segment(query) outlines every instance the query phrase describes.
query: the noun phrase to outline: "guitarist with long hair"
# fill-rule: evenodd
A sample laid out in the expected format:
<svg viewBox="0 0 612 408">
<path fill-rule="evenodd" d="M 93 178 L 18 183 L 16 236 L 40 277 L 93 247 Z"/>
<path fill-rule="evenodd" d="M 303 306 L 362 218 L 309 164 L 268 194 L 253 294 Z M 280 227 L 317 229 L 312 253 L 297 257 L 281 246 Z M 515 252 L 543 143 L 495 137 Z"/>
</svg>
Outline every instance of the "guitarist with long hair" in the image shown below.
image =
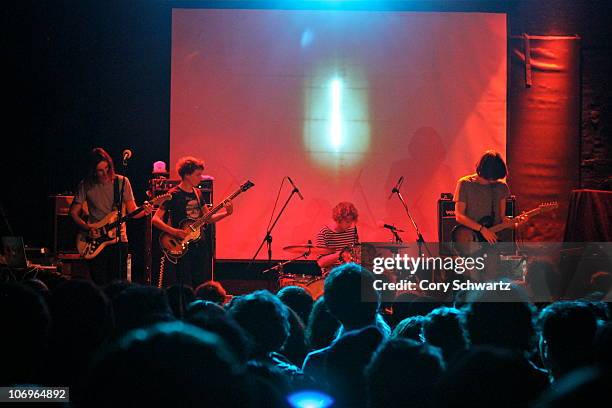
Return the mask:
<svg viewBox="0 0 612 408">
<path fill-rule="evenodd" d="M 205 163 L 194 157 L 183 157 L 177 161 L 176 169 L 181 179 L 180 183 L 169 191 L 172 198 L 161 205 L 152 220 L 154 226 L 164 232 L 179 239 L 184 239 L 188 233 L 180 226 L 185 220 L 197 220 L 208 211 L 206 205 L 203 201 L 201 191 L 196 187 L 201 181 Z M 164 262 L 163 285 L 167 286 L 176 283 L 180 280 L 183 284 L 195 287 L 204 281 L 210 279 L 209 272 L 206 267 L 204 260 L 213 256 L 207 253 L 207 249 L 202 240 L 189 244 L 189 250 L 175 262 Z M 223 203 L 223 209 L 212 216 L 209 222 L 214 223 L 232 214 L 234 205 L 229 200 Z"/>
<path fill-rule="evenodd" d="M 137 210 L 137 207 L 130 182 L 128 178 L 115 173 L 113 160 L 103 148 L 98 147 L 91 150 L 89 157 L 88 173 L 78 186 L 78 190 L 70 209 L 70 215 L 79 228 L 90 238 L 96 239 L 101 237 L 101 229 L 91 226 L 117 210 L 120 194 L 123 190 L 123 208 L 130 213 Z M 115 279 L 125 279 L 127 268 L 128 240 L 125 222 L 121 224 L 119 242 L 107 246 L 96 256 L 88 261 L 91 278 L 97 285 L 104 285 Z M 133 216 L 133 218 L 141 218 L 152 212 L 152 206 L 146 203 L 140 212 Z M 86 205 L 87 221 L 81 217 Z M 116 231 L 109 231 L 112 235 Z"/>
<path fill-rule="evenodd" d="M 455 218 L 458 223 L 482 235 L 485 240 L 492 244 L 497 242 L 497 235 L 488 229 L 493 225 L 498 224 L 505 220 L 506 200 L 510 195 L 510 191 L 505 181 L 507 174 L 507 167 L 500 153 L 488 149 L 478 161 L 475 174 L 466 175 L 458 180 L 454 196 L 455 206 Z M 483 225 L 480 220 L 488 216 L 490 220 L 489 225 Z"/>
</svg>

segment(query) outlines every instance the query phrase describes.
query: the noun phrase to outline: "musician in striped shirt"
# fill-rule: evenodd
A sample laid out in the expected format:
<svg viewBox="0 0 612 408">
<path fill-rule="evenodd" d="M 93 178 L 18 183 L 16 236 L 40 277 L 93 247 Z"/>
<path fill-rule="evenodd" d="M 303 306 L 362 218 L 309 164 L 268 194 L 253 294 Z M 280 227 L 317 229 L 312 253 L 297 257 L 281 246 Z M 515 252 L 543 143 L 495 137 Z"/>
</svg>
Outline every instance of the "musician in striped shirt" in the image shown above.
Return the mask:
<svg viewBox="0 0 612 408">
<path fill-rule="evenodd" d="M 318 233 L 315 242 L 317 246 L 322 246 L 329 247 L 337 251 L 332 254 L 323 256 L 317 260 L 319 267 L 325 270 L 342 263 L 351 262 L 352 258 L 351 251 L 346 249 L 359 242 L 356 224 L 358 217 L 358 212 L 354 204 L 347 202 L 341 202 L 334 207 L 332 214 L 333 222 L 328 225 L 324 225 Z"/>
</svg>

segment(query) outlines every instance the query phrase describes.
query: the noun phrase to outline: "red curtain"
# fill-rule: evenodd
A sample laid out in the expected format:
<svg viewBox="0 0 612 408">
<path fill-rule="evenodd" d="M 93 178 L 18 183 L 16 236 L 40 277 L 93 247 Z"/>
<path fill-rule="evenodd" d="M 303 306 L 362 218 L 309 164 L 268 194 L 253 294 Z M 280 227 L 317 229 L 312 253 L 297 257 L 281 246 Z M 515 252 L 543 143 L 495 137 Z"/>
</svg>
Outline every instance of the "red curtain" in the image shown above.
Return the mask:
<svg viewBox="0 0 612 408">
<path fill-rule="evenodd" d="M 519 210 L 528 210 L 542 202 L 549 201 L 559 201 L 559 209 L 534 218 L 518 232 L 523 238 L 530 241 L 562 241 L 570 194 L 579 185 L 580 117 L 580 41 L 579 37 L 557 36 L 532 36 L 510 37 L 509 46 L 508 139 L 507 155 L 509 170 L 508 179 L 512 193 L 516 195 Z"/>
</svg>

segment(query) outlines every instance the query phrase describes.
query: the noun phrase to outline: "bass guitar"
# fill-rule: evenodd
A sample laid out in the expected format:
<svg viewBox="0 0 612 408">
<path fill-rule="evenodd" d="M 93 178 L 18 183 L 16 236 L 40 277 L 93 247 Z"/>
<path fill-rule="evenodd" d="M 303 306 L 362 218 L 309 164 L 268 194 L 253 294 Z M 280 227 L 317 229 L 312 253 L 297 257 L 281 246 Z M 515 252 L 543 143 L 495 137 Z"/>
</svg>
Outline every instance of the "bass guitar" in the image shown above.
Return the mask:
<svg viewBox="0 0 612 408">
<path fill-rule="evenodd" d="M 175 263 L 187 252 L 188 248 L 191 243 L 199 241 L 202 235 L 202 227 L 209 223 L 213 215 L 223 208 L 225 201 L 231 200 L 255 185 L 250 181 L 245 181 L 239 188 L 218 204 L 212 208 L 203 215 L 195 220 L 189 219 L 183 220 L 180 224 L 180 229 L 187 233 L 186 237 L 182 239 L 165 232 L 161 233 L 159 239 L 160 246 L 166 257 L 170 261 Z"/>
</svg>

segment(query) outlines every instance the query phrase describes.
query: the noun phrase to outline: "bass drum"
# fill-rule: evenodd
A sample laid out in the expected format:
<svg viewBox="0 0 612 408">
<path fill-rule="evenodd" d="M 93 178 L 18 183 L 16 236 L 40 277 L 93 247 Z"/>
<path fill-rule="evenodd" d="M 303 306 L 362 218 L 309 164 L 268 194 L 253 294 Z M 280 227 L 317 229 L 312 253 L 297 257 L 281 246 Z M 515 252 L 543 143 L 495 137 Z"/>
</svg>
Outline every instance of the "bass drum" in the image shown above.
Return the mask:
<svg viewBox="0 0 612 408">
<path fill-rule="evenodd" d="M 279 288 L 283 288 L 289 286 L 297 286 L 304 287 L 315 278 L 311 275 L 291 274 L 281 274 L 278 279 L 279 284 Z"/>
<path fill-rule="evenodd" d="M 324 287 L 325 277 L 320 277 L 313 280 L 307 284 L 303 286 L 311 295 L 315 301 L 319 299 L 324 293 Z"/>
<path fill-rule="evenodd" d="M 309 275 L 282 274 L 279 278 L 279 288 L 283 288 L 289 286 L 296 286 L 304 288 L 313 298 L 315 301 L 323 295 L 324 287 L 324 283 L 325 277 L 313 277 Z"/>
</svg>

